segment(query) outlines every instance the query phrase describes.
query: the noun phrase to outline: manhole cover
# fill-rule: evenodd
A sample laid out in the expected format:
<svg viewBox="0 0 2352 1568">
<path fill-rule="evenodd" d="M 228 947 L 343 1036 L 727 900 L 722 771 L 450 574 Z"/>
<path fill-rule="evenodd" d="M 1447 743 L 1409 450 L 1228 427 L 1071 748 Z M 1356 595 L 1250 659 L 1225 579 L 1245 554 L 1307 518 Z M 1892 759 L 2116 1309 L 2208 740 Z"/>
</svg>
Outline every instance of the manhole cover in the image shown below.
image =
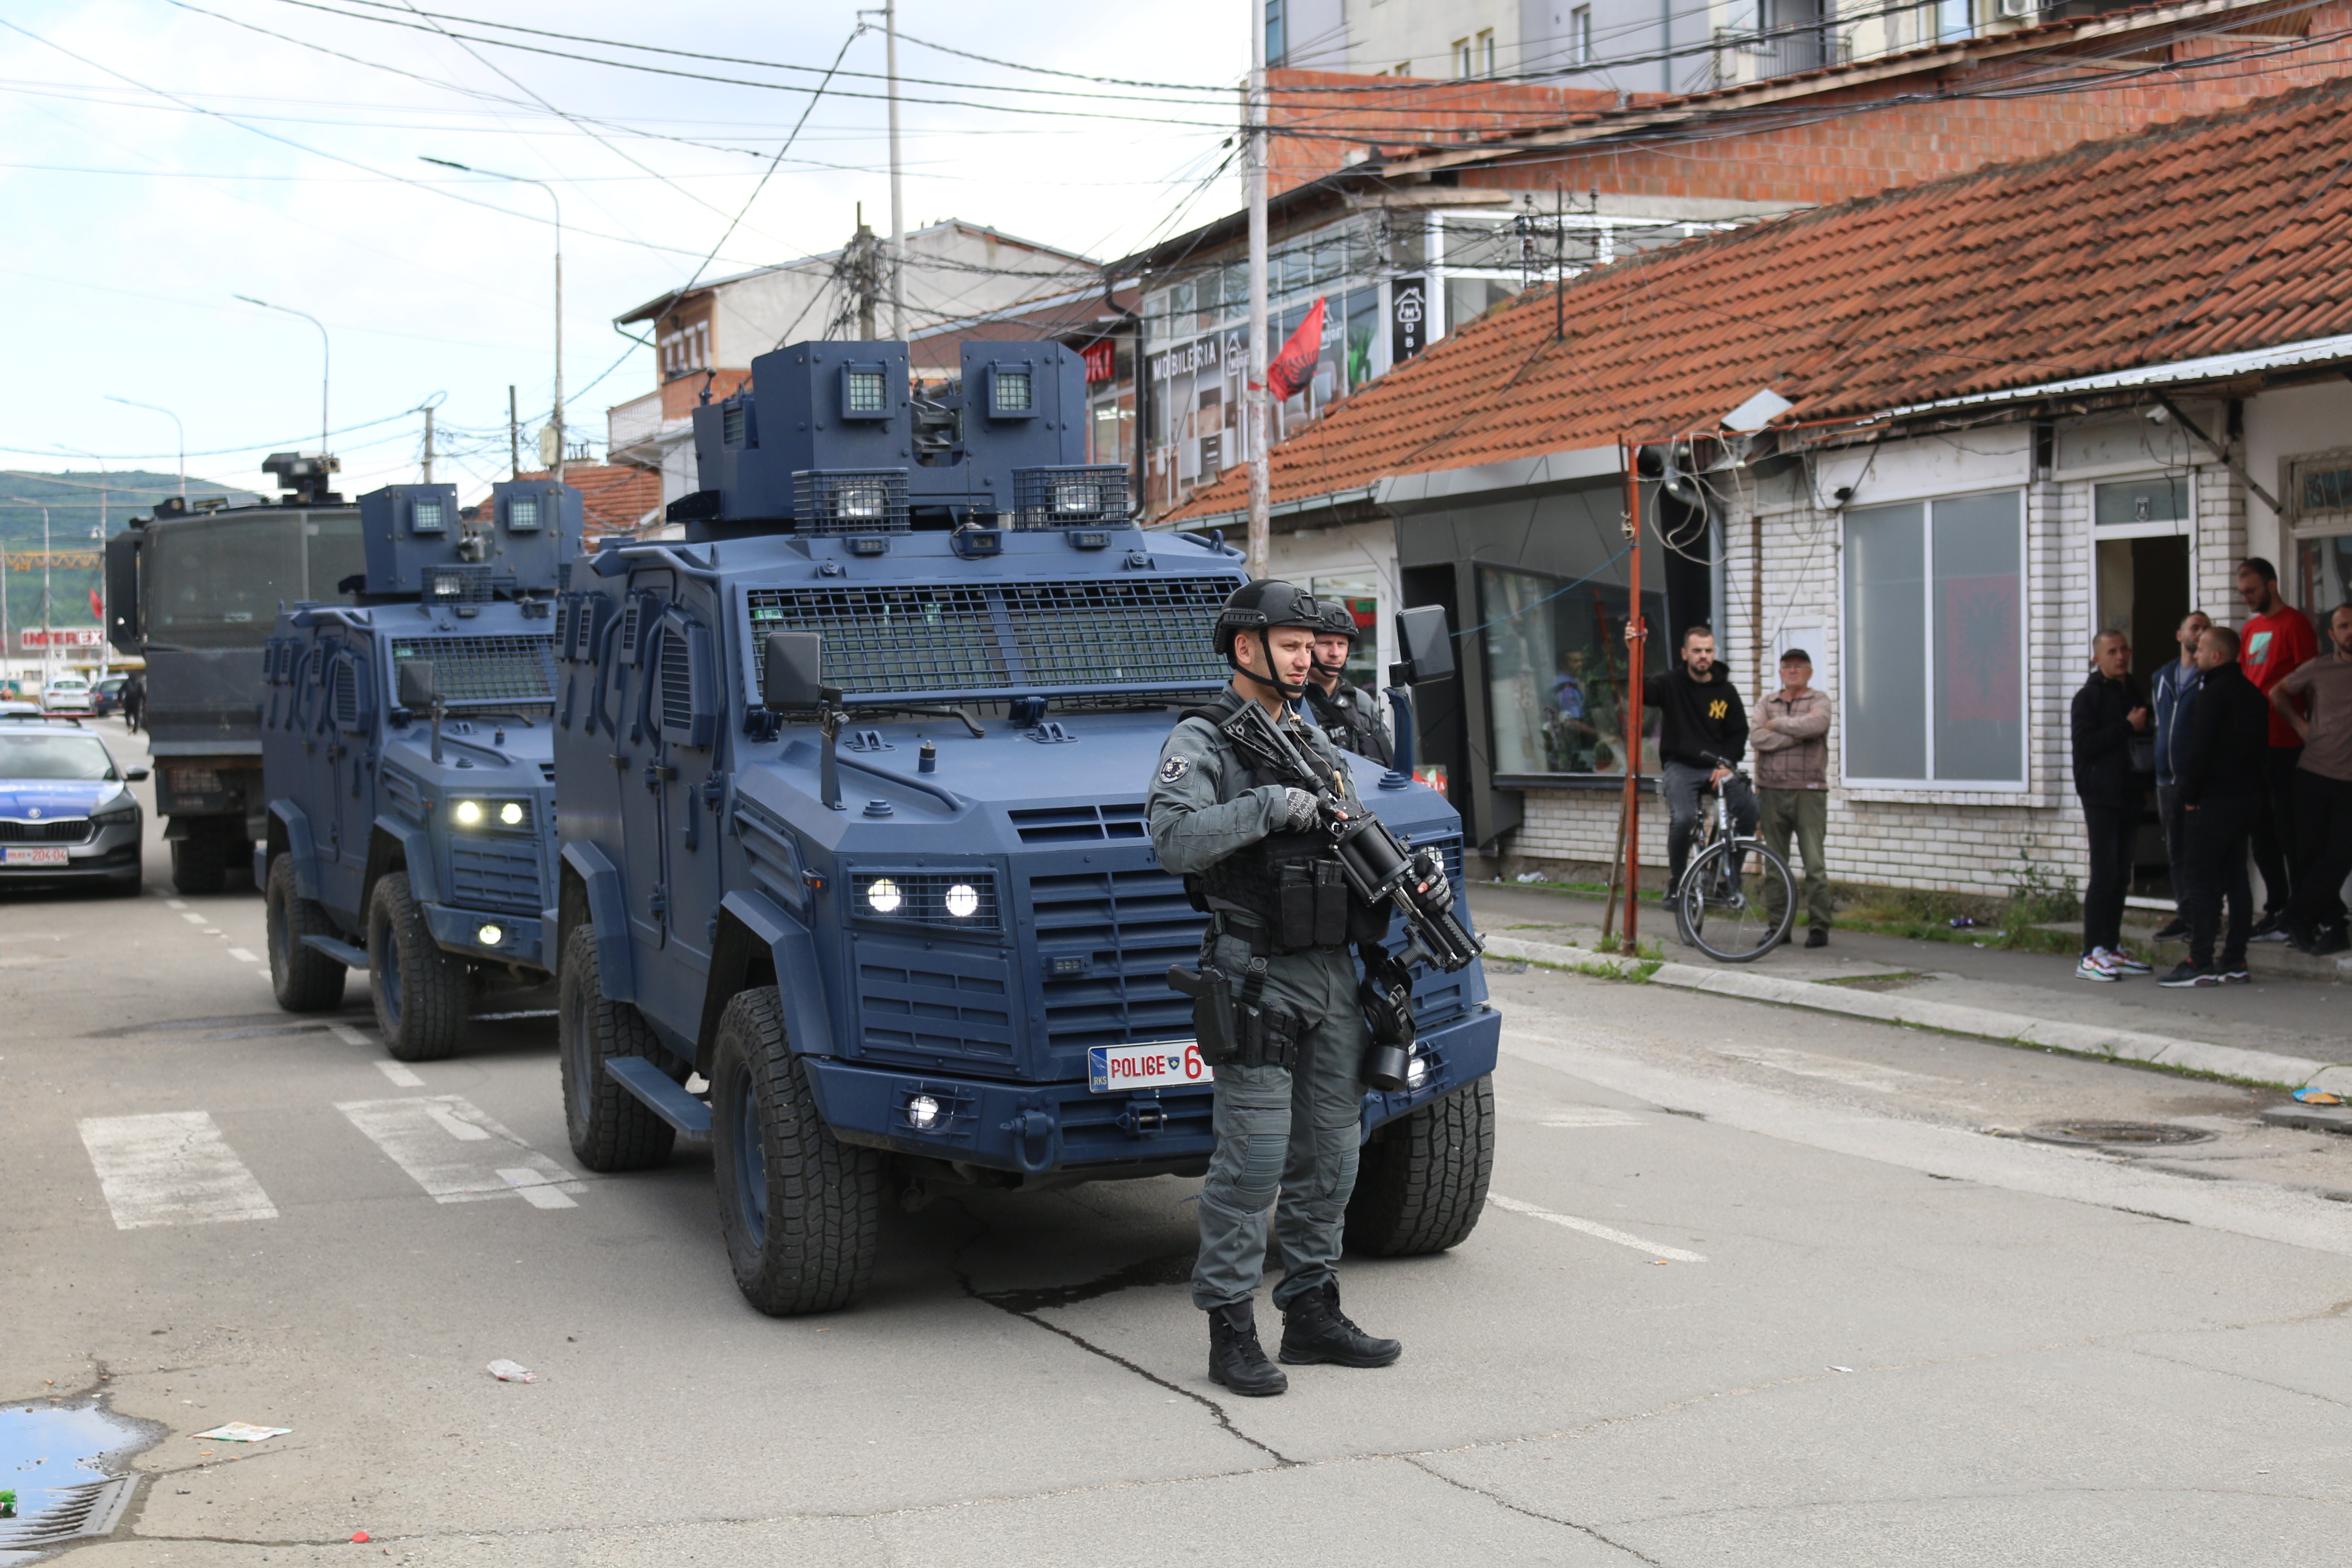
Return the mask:
<svg viewBox="0 0 2352 1568">
<path fill-rule="evenodd" d="M 2033 1141 L 2073 1146 L 2131 1145 L 2143 1146 L 2180 1145 L 2211 1141 L 2213 1133 L 2189 1127 L 2163 1123 L 2097 1120 L 2074 1120 L 2037 1124 L 2024 1130 L 2023 1136 Z"/>
</svg>

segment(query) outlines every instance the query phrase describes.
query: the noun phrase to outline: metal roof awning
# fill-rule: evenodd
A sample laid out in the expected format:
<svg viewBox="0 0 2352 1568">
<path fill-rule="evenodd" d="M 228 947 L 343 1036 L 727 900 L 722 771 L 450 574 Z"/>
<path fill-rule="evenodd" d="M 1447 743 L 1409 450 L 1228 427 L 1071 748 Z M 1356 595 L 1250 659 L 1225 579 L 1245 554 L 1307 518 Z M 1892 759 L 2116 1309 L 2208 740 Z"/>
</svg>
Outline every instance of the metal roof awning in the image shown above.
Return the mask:
<svg viewBox="0 0 2352 1568">
<path fill-rule="evenodd" d="M 2153 365 L 2021 387 L 1940 399 L 1891 409 L 1873 418 L 1897 418 L 1923 414 L 2066 395 L 2184 384 L 2352 359 L 2352 332 L 2263 349 Z"/>
</svg>

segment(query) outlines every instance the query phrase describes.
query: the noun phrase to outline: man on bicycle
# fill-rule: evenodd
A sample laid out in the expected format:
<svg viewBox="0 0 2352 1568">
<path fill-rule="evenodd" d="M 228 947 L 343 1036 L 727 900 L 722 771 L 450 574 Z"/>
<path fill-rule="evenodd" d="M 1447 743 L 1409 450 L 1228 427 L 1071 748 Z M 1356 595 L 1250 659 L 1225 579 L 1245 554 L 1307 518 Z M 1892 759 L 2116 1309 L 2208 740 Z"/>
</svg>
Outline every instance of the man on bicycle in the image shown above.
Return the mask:
<svg viewBox="0 0 2352 1568">
<path fill-rule="evenodd" d="M 1748 725 L 1741 698 L 1716 662 L 1716 643 L 1712 629 L 1701 623 L 1684 632 L 1677 668 L 1646 680 L 1643 701 L 1660 713 L 1661 792 L 1669 808 L 1669 873 L 1663 901 L 1671 906 L 1686 862 L 1703 791 L 1718 788 L 1726 791 L 1738 834 L 1753 835 L 1759 816 L 1753 791 L 1726 765 L 1738 761 L 1748 745 Z"/>
</svg>

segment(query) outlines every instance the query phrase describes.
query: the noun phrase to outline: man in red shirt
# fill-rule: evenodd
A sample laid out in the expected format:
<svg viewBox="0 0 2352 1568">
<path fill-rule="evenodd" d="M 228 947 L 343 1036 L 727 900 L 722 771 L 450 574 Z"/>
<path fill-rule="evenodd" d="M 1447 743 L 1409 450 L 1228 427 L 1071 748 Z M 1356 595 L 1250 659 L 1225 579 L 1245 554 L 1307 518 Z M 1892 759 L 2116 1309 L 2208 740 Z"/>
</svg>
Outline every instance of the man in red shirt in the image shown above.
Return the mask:
<svg viewBox="0 0 2352 1568">
<path fill-rule="evenodd" d="M 2263 767 L 2263 793 L 2252 834 L 2253 855 L 2264 884 L 2264 911 L 2252 932 L 2253 941 L 2287 941 L 2284 912 L 2291 892 L 2290 868 L 2298 863 L 2294 840 L 2294 778 L 2304 750 L 2302 737 L 2284 715 L 2273 710 L 2270 717 L 2269 748 Z M 2241 563 L 2234 576 L 2237 592 L 2252 614 L 2242 628 L 2241 668 L 2264 697 L 2298 667 L 2316 655 L 2318 637 L 2308 616 L 2279 596 L 2276 570 L 2266 558 L 2251 557 Z"/>
</svg>

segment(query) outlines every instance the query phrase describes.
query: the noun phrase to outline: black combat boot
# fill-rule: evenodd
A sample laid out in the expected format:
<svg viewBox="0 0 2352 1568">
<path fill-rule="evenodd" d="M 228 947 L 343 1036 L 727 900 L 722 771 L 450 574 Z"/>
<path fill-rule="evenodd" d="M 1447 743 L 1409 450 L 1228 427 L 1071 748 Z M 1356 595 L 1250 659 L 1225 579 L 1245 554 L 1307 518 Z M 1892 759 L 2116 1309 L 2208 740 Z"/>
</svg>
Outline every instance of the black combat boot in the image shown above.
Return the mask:
<svg viewBox="0 0 2352 1568">
<path fill-rule="evenodd" d="M 1400 1359 L 1402 1342 L 1368 1336 L 1341 1311 L 1337 1280 L 1328 1279 L 1318 1287 L 1296 1298 L 1285 1310 L 1285 1331 L 1279 1351 L 1279 1360 L 1289 1364 L 1326 1363 L 1367 1368 L 1386 1366 Z"/>
<path fill-rule="evenodd" d="M 1211 1331 L 1210 1375 L 1212 1380 L 1244 1396 L 1279 1395 L 1286 1391 L 1287 1376 L 1265 1358 L 1255 1326 L 1254 1301 L 1246 1300 L 1211 1310 L 1208 1313 Z"/>
</svg>

